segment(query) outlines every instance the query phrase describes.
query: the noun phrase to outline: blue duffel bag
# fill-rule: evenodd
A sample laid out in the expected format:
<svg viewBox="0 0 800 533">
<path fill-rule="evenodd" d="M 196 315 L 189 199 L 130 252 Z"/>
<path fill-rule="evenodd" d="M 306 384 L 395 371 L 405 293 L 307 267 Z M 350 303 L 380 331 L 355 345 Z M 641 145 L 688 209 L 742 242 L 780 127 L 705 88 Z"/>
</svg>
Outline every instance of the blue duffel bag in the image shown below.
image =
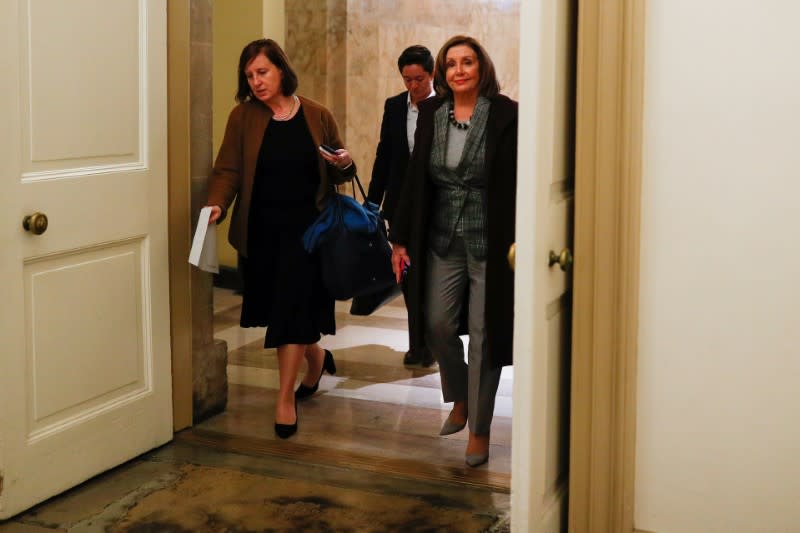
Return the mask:
<svg viewBox="0 0 800 533">
<path fill-rule="evenodd" d="M 338 300 L 347 300 L 355 297 L 382 291 L 396 284 L 391 262 L 392 250 L 387 238 L 385 224 L 380 214 L 379 206 L 367 200 L 358 177 L 353 177 L 364 199 L 363 205 L 353 197 L 337 192 L 331 195 L 324 209 L 303 235 L 304 248 L 310 253 L 319 253 L 321 258 L 323 283 L 332 297 Z"/>
</svg>

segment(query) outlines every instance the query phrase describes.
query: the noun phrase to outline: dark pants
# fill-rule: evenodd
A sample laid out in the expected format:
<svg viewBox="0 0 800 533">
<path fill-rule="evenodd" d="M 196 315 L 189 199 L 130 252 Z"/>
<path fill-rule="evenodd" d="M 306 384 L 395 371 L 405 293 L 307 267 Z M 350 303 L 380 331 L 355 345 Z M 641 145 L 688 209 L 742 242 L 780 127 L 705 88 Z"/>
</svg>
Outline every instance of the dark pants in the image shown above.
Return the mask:
<svg viewBox="0 0 800 533">
<path fill-rule="evenodd" d="M 408 283 L 406 279 L 404 279 L 401 286 L 405 301 L 406 308 L 408 312 L 409 349 L 410 352 L 420 356 L 424 353 L 425 348 L 424 329 L 424 325 L 417 314 L 411 313 L 408 304 Z"/>
</svg>

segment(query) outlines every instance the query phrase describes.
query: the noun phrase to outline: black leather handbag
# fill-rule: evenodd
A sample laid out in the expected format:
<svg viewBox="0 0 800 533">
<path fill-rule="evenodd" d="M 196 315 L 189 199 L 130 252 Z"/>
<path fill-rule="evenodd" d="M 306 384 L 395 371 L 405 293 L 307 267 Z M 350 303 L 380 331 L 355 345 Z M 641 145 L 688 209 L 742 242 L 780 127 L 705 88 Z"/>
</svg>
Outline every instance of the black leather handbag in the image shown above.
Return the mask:
<svg viewBox="0 0 800 533">
<path fill-rule="evenodd" d="M 360 316 L 368 316 L 384 305 L 390 302 L 402 293 L 401 285 L 397 284 L 393 284 L 385 289 L 354 297 L 351 303 L 350 314 Z"/>
<path fill-rule="evenodd" d="M 335 203 L 330 205 L 334 212 L 327 214 L 333 218 L 317 247 L 321 257 L 323 282 L 332 297 L 338 300 L 345 300 L 386 290 L 397 285 L 391 263 L 392 250 L 388 241 L 384 222 L 377 205 L 367 200 L 362 186 L 357 176 L 353 176 L 363 198 L 363 203 L 359 205 L 365 210 L 365 215 L 370 219 L 376 218 L 375 223 L 367 228 L 346 223 L 344 209 L 337 209 Z M 336 202 L 338 198 L 332 198 L 331 202 Z M 355 199 L 355 185 L 352 195 Z"/>
</svg>

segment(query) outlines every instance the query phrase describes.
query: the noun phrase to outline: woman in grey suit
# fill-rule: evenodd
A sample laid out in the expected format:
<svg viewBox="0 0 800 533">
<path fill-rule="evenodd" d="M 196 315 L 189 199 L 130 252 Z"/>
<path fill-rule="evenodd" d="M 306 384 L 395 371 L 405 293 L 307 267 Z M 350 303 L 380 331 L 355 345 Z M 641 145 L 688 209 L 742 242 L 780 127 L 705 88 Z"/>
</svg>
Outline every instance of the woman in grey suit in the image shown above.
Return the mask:
<svg viewBox="0 0 800 533">
<path fill-rule="evenodd" d="M 465 460 L 470 467 L 485 463 L 489 456 L 490 429 L 502 365 L 511 364 L 513 328 L 514 278 L 504 256 L 514 238 L 518 114 L 516 102 L 501 94 L 491 59 L 481 45 L 472 37 L 456 36 L 448 40 L 437 55 L 434 80 L 437 96 L 420 103 L 415 142 L 406 181 L 390 227 L 395 275 L 400 279 L 404 266 L 408 265 L 409 307 L 425 324 L 426 342 L 439 363 L 444 400 L 455 404 L 439 434 L 453 434 L 470 424 Z M 468 364 L 464 362 L 464 349 L 459 334 L 465 326 L 469 335 Z"/>
</svg>

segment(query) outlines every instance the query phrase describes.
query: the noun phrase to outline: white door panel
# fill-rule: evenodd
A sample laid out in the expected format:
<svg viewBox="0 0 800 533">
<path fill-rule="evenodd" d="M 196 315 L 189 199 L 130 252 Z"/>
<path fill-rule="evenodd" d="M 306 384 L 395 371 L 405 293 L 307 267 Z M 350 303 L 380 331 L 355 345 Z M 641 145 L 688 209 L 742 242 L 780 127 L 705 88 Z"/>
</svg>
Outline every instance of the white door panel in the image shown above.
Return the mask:
<svg viewBox="0 0 800 533">
<path fill-rule="evenodd" d="M 573 101 L 576 0 L 526 0 L 521 5 L 520 76 L 520 118 L 516 236 L 515 309 L 514 363 L 515 367 L 512 460 L 512 530 L 520 532 L 555 533 L 566 529 L 568 467 L 571 298 L 571 274 L 549 264 L 549 254 L 572 246 L 573 188 Z"/>
<path fill-rule="evenodd" d="M 166 10 L 163 2 L 152 0 L 5 0 L 0 3 L 0 28 L 5 82 L 0 88 L 0 113 L 5 123 L 0 130 L 0 231 L 0 276 L 6 288 L 0 318 L 0 519 L 7 517 L 172 439 L 168 285 L 166 123 Z M 41 211 L 49 218 L 46 232 L 37 236 L 21 227 L 24 216 Z"/>
<path fill-rule="evenodd" d="M 38 440 L 38 435 L 77 416 L 94 414 L 98 408 L 131 394 L 148 392 L 151 379 L 145 380 L 144 363 L 151 358 L 144 356 L 144 339 L 142 299 L 141 253 L 142 241 L 133 243 L 40 259 L 24 265 L 26 337 L 28 368 L 28 395 L 26 401 L 32 410 L 28 415 L 32 425 L 30 437 L 32 441 Z M 89 307 L 76 314 L 75 302 L 89 302 Z M 64 354 L 79 354 L 83 366 L 77 366 L 73 357 Z"/>
<path fill-rule="evenodd" d="M 127 0 L 109 5 L 105 0 L 30 0 L 24 3 L 19 28 L 25 46 L 21 47 L 22 113 L 25 157 L 23 171 L 26 176 L 48 170 L 69 171 L 71 166 L 80 168 L 143 162 L 142 136 L 147 120 L 147 61 L 151 59 L 146 25 L 147 5 L 145 1 Z"/>
</svg>

